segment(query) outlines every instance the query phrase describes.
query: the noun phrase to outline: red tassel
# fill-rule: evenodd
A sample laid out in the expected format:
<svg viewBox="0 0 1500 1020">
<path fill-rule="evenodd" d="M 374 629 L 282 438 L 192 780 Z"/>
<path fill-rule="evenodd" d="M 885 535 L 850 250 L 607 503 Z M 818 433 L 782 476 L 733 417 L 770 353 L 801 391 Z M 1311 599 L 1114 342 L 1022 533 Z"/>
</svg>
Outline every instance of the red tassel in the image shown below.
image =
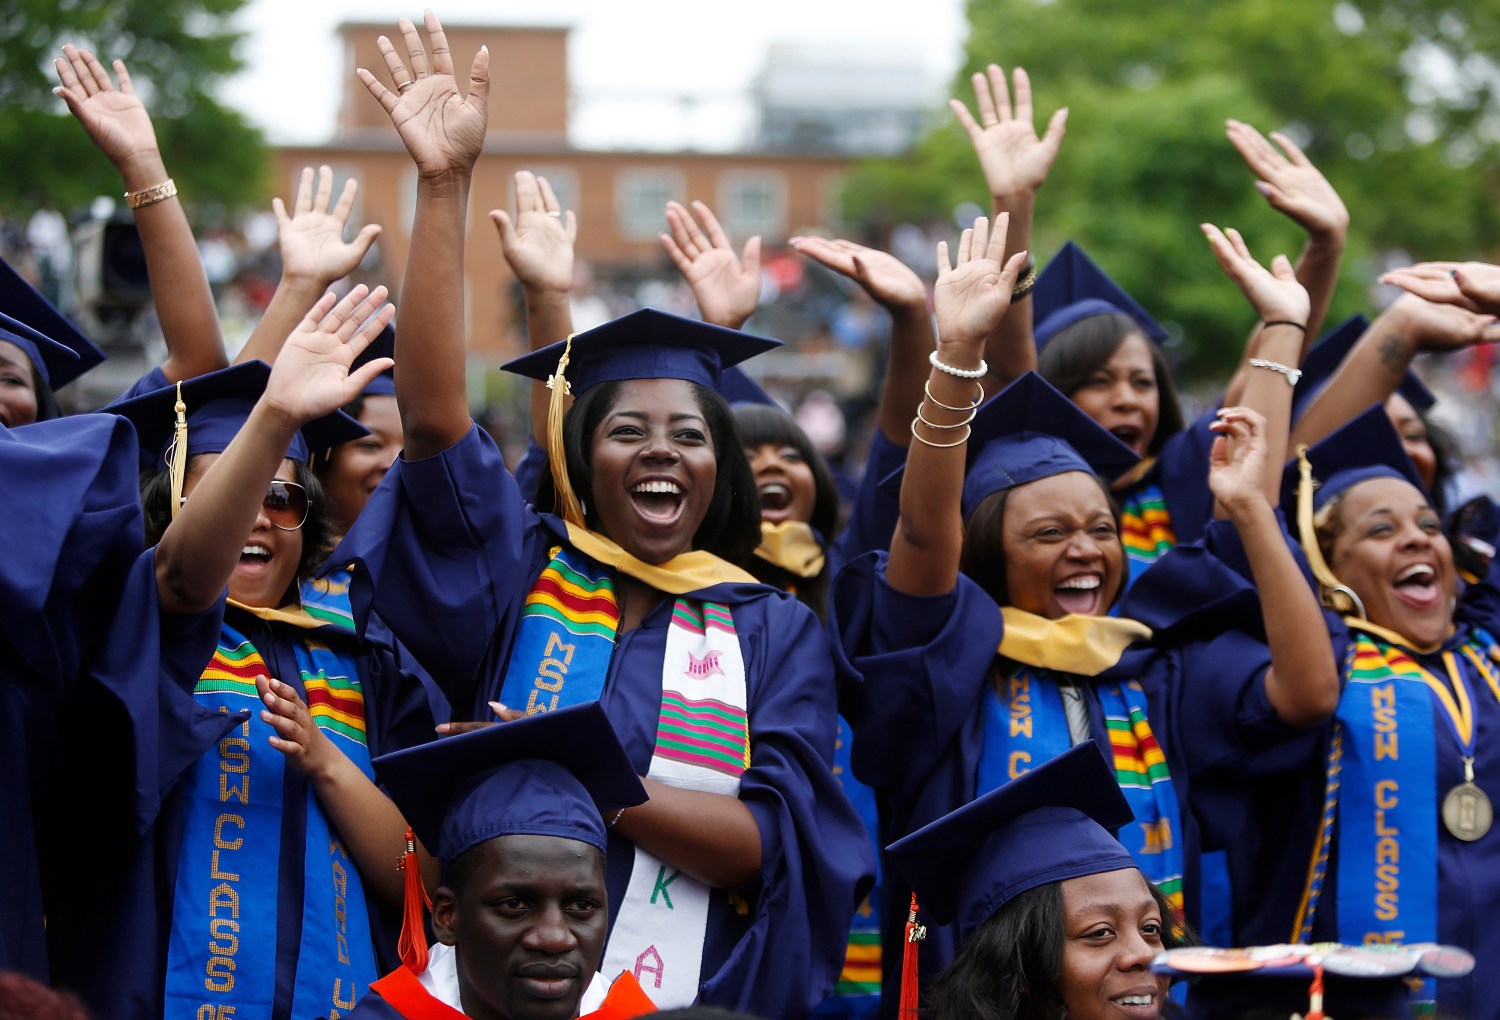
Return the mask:
<svg viewBox="0 0 1500 1020">
<path fill-rule="evenodd" d="M 1324 969 L 1320 963 L 1313 964 L 1314 976 L 1310 989 L 1310 999 L 1309 1008 L 1304 1020 L 1325 1020 L 1323 1005 L 1324 993 Z"/>
<path fill-rule="evenodd" d="M 428 968 L 428 951 L 424 921 L 424 907 L 431 909 L 431 901 L 425 889 L 417 856 L 414 833 L 409 826 L 405 836 L 406 846 L 398 867 L 405 872 L 403 921 L 397 948 L 403 964 L 413 973 L 419 975 Z"/>
<path fill-rule="evenodd" d="M 926 938 L 926 928 L 917 921 L 918 902 L 914 892 L 911 897 L 908 920 L 905 927 L 899 1012 L 899 1020 L 918 1020 L 919 991 L 918 982 L 918 951 L 921 943 Z"/>
</svg>

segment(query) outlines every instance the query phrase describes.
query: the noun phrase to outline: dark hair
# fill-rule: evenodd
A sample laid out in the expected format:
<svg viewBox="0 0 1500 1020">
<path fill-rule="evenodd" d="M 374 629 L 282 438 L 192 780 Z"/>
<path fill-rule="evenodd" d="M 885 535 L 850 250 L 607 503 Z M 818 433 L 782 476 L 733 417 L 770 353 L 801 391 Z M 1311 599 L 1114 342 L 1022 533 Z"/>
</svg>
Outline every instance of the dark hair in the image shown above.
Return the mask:
<svg viewBox="0 0 1500 1020">
<path fill-rule="evenodd" d="M 1061 330 L 1048 341 L 1039 354 L 1037 371 L 1044 379 L 1070 398 L 1109 360 L 1127 337 L 1132 334 L 1144 336 L 1140 326 L 1129 316 L 1121 312 L 1089 316 Z M 1159 346 L 1146 338 L 1158 390 L 1158 422 L 1146 453 L 1156 455 L 1169 437 L 1182 430 L 1184 423 L 1180 402 L 1170 370 Z"/>
<path fill-rule="evenodd" d="M 302 549 L 297 568 L 296 579 L 310 578 L 329 553 L 335 533 L 324 488 L 317 476 L 307 465 L 299 461 L 293 461 L 295 481 L 306 489 L 309 500 L 309 514 L 301 529 Z M 172 519 L 170 471 L 164 469 L 153 474 L 143 474 L 141 494 L 148 547 L 160 541 Z M 200 454 L 188 459 L 188 474 L 192 473 L 193 463 Z"/>
<path fill-rule="evenodd" d="M 732 563 L 745 566 L 760 540 L 759 500 L 754 480 L 730 409 L 719 394 L 699 384 L 690 384 L 711 436 L 717 464 L 715 489 L 709 507 L 693 538 L 692 548 L 711 552 Z M 597 508 L 591 504 L 593 436 L 600 423 L 617 402 L 622 384 L 615 380 L 596 385 L 579 396 L 563 421 L 569 480 L 584 503 L 586 524 L 595 529 Z M 550 470 L 542 474 L 537 488 L 536 507 L 549 510 L 556 505 L 556 491 Z"/>
<path fill-rule="evenodd" d="M 1457 440 L 1449 430 L 1432 416 L 1429 410 L 1417 412 L 1426 432 L 1428 443 L 1433 450 L 1435 466 L 1433 481 L 1429 495 L 1433 508 L 1444 518 L 1448 517 L 1447 494 L 1448 484 L 1461 467 L 1462 459 Z"/>
<path fill-rule="evenodd" d="M 825 458 L 818 452 L 805 432 L 791 415 L 777 407 L 760 404 L 738 404 L 731 409 L 744 448 L 748 450 L 762 445 L 789 446 L 797 450 L 812 472 L 815 485 L 815 500 L 809 524 L 830 542 L 838 529 L 839 501 L 837 487 Z"/>
<path fill-rule="evenodd" d="M 33 364 L 33 388 L 37 410 L 36 417 L 37 422 L 52 420 L 64 417 L 64 412 L 58 399 L 49 383 L 44 379 L 40 370 Z"/>
<path fill-rule="evenodd" d="M 961 572 L 979 585 L 1000 607 L 1010 604 L 1007 580 L 1003 533 L 1004 513 L 1011 489 L 1003 489 L 988 496 L 979 503 L 966 522 L 959 567 Z M 1105 482 L 1094 475 L 1090 475 L 1099 486 L 1105 497 L 1118 533 L 1122 528 L 1122 514 L 1118 503 Z M 1122 583 L 1115 595 L 1117 601 L 1126 586 Z M 1122 557 L 1124 552 L 1122 536 Z"/>
<path fill-rule="evenodd" d="M 1025 891 L 998 909 L 962 948 L 952 964 L 937 976 L 932 986 L 929 1015 L 939 1020 L 1059 1020 L 1064 1014 L 1061 986 L 1065 926 L 1061 882 L 1054 882 Z M 1193 932 L 1175 923 L 1173 908 L 1159 889 L 1148 881 L 1148 888 L 1162 915 L 1164 949 L 1197 943 Z"/>
</svg>

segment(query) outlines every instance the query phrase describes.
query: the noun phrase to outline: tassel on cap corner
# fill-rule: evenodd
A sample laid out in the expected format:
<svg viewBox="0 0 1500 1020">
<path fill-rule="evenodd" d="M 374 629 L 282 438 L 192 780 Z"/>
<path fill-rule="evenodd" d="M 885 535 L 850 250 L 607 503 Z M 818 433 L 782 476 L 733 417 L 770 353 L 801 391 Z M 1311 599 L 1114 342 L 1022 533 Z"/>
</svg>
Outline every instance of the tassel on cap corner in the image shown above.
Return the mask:
<svg viewBox="0 0 1500 1020">
<path fill-rule="evenodd" d="M 566 449 L 563 434 L 563 418 L 567 409 L 566 400 L 572 388 L 564 375 L 570 361 L 572 340 L 576 334 L 570 334 L 554 373 L 548 377 L 546 385 L 550 391 L 547 425 L 547 444 L 550 470 L 553 478 L 557 502 L 555 509 L 568 523 L 585 528 L 583 507 L 571 485 L 567 467 Z"/>
<path fill-rule="evenodd" d="M 1365 610 L 1357 595 L 1334 575 L 1323 556 L 1317 538 L 1314 521 L 1313 498 L 1316 483 L 1312 476 L 1312 466 L 1307 454 L 1307 444 L 1299 444 L 1297 451 L 1299 477 L 1297 489 L 1297 521 L 1299 537 L 1313 574 L 1319 584 L 1321 600 L 1324 606 L 1344 615 L 1353 614 L 1364 620 Z"/>
<path fill-rule="evenodd" d="M 173 436 L 165 455 L 170 477 L 170 517 L 175 519 L 183 502 L 187 457 L 187 432 L 186 405 L 182 396 L 182 384 L 180 380 L 176 385 L 177 393 L 174 409 L 176 415 Z"/>
<path fill-rule="evenodd" d="M 915 892 L 911 896 L 908 919 L 905 926 L 899 1008 L 898 1013 L 899 1020 L 919 1020 L 919 994 L 918 964 L 920 944 L 926 939 L 926 927 L 917 921 L 918 904 Z"/>
<path fill-rule="evenodd" d="M 426 891 L 416 851 L 416 843 L 413 830 L 408 826 L 405 838 L 405 850 L 399 863 L 400 869 L 404 871 L 404 888 L 403 919 L 397 946 L 400 960 L 413 974 L 420 975 L 428 968 L 428 949 L 425 926 L 424 907 L 430 909 L 431 901 Z"/>
<path fill-rule="evenodd" d="M 1309 991 L 1309 1008 L 1304 1020 L 1325 1020 L 1324 1007 L 1324 970 L 1321 963 L 1313 963 L 1314 976 Z"/>
</svg>

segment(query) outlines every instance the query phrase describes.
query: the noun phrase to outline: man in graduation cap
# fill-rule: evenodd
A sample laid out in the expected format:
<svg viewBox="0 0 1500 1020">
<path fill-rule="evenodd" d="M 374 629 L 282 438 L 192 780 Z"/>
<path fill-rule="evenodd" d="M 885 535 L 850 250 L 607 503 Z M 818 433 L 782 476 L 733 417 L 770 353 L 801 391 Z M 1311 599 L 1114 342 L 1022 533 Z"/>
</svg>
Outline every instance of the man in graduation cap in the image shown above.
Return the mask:
<svg viewBox="0 0 1500 1020">
<path fill-rule="evenodd" d="M 408 818 L 417 837 L 434 850 L 443 867 L 443 883 L 432 896 L 432 926 L 438 941 L 428 951 L 420 928 L 420 889 L 408 885 L 408 928 L 402 932 L 403 966 L 373 984 L 349 1018 L 568 1020 L 582 1015 L 600 1020 L 623 1020 L 656 1010 L 632 974 L 624 972 L 608 983 L 598 972 L 610 919 L 605 864 L 608 818 L 648 797 L 601 706 L 589 703 L 493 726 L 383 757 L 375 763 L 377 775 Z"/>
</svg>

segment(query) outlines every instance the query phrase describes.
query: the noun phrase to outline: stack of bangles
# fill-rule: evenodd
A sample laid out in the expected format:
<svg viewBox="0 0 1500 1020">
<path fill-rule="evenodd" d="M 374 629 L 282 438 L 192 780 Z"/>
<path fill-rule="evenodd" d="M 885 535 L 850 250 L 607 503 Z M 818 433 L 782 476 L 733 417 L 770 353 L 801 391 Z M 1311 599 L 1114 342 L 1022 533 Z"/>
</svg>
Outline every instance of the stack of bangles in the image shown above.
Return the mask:
<svg viewBox="0 0 1500 1020">
<path fill-rule="evenodd" d="M 947 374 L 974 381 L 978 391 L 972 403 L 965 406 L 954 406 L 938 400 L 931 392 L 930 381 L 924 385 L 925 400 L 918 405 L 917 413 L 911 424 L 911 437 L 927 446 L 939 449 L 947 449 L 960 446 L 967 442 L 971 433 L 970 425 L 977 415 L 977 411 L 984 398 L 983 386 L 977 381 L 989 371 L 987 366 L 982 360 L 979 368 L 973 371 L 954 368 L 941 362 L 934 351 L 929 359 L 934 368 Z M 951 413 L 968 413 L 963 420 L 950 424 L 939 424 L 931 421 L 922 413 L 925 402 Z M 953 442 L 937 443 L 923 437 L 917 430 L 918 423 L 938 431 L 965 430 L 962 436 Z"/>
</svg>

